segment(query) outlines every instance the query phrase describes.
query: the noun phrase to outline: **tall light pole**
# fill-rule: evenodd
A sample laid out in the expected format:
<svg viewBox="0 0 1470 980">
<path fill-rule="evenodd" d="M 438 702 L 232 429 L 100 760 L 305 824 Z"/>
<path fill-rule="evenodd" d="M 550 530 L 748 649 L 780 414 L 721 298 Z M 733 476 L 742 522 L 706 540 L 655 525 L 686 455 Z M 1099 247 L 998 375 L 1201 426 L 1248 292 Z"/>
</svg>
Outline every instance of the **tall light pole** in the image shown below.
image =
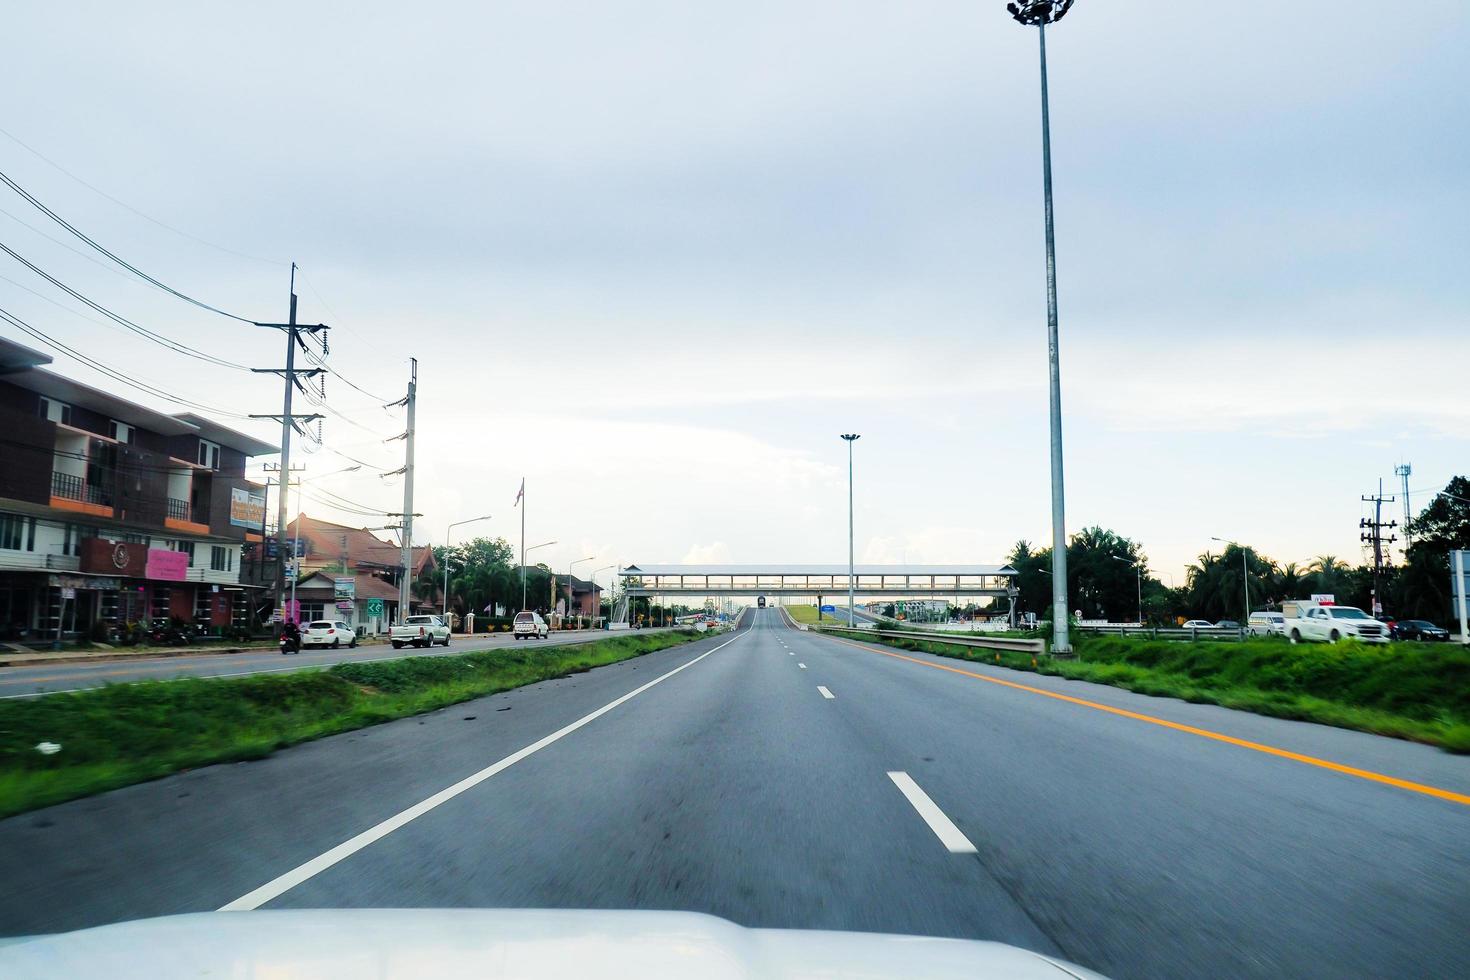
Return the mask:
<svg viewBox="0 0 1470 980">
<path fill-rule="evenodd" d="M 597 569 L 590 573 L 591 579 L 595 587 L 596 581 L 596 576 L 603 571 L 616 569 L 616 564 L 611 564 Z M 611 591 L 609 591 L 609 613 L 607 621 L 610 626 L 612 608 L 611 604 L 612 600 Z M 610 580 L 610 587 L 613 584 Z"/>
<path fill-rule="evenodd" d="M 455 527 L 490 519 L 491 515 L 477 517 L 449 524 L 446 531 L 445 548 L 446 548 L 444 582 L 443 617 L 447 622 L 448 614 L 449 558 L 447 552 L 450 541 L 450 534 Z"/>
<path fill-rule="evenodd" d="M 550 541 L 523 549 L 522 556 L 522 579 L 523 591 L 521 609 L 526 610 L 526 594 L 527 590 L 526 573 L 527 568 L 526 563 L 525 556 L 532 551 L 557 544 L 557 541 Z"/>
<path fill-rule="evenodd" d="M 848 443 L 849 451 L 849 537 L 848 624 L 849 628 L 855 628 L 854 615 L 854 532 L 853 501 L 853 443 L 860 438 L 860 434 L 842 434 L 841 438 Z"/>
<path fill-rule="evenodd" d="M 576 564 L 583 563 L 596 559 L 597 556 L 588 556 L 588 557 L 570 562 L 568 568 L 567 595 L 567 612 L 570 616 L 573 596 L 572 578 L 573 580 L 573 570 Z"/>
<path fill-rule="evenodd" d="M 1110 557 L 1121 562 L 1128 564 L 1134 568 L 1136 573 L 1138 594 L 1138 621 L 1141 626 L 1143 623 L 1143 618 L 1141 600 L 1141 567 L 1137 560 L 1132 560 L 1119 556 L 1114 555 Z"/>
<path fill-rule="evenodd" d="M 1020 24 L 1037 27 L 1040 47 L 1040 67 L 1048 325 L 1050 400 L 1050 454 L 1053 548 L 1053 653 L 1071 653 L 1067 615 L 1068 610 L 1062 438 L 1058 340 L 1058 320 L 1048 96 L 1045 45 L 1045 26 L 1060 21 L 1075 0 L 1021 0 L 1007 4 L 1008 11 Z"/>
<path fill-rule="evenodd" d="M 1247 556 L 1248 550 L 1245 546 L 1237 545 L 1241 549 L 1243 575 L 1242 580 L 1244 608 L 1243 618 L 1241 622 L 1242 628 L 1246 627 L 1249 623 L 1250 605 L 1248 583 L 1248 573 Z M 1228 544 L 1223 538 L 1212 536 L 1211 540 Z"/>
</svg>

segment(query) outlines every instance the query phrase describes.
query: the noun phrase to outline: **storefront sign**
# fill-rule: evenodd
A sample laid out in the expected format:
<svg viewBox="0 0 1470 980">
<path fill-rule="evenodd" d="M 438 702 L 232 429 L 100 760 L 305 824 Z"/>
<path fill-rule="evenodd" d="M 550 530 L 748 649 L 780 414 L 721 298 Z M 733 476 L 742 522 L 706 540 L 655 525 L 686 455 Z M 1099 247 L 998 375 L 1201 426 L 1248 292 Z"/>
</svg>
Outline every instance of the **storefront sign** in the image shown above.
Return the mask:
<svg viewBox="0 0 1470 980">
<path fill-rule="evenodd" d="M 111 575 L 139 578 L 144 577 L 147 563 L 147 548 L 141 544 L 110 540 L 105 538 L 85 538 L 80 543 L 79 568 L 81 572 L 98 572 Z"/>
<path fill-rule="evenodd" d="M 260 528 L 264 521 L 266 501 L 264 495 L 255 493 L 246 488 L 232 488 L 230 504 L 230 525 L 251 528 Z"/>
<path fill-rule="evenodd" d="M 146 553 L 145 577 L 152 580 L 165 581 L 186 581 L 189 564 L 189 555 L 184 552 L 160 549 L 148 549 Z"/>
<path fill-rule="evenodd" d="M 351 603 L 355 601 L 355 577 L 334 577 L 333 581 L 334 589 L 334 599 L 340 604 L 344 602 Z"/>
<path fill-rule="evenodd" d="M 47 584 L 52 587 L 85 590 L 118 590 L 121 586 L 121 580 L 115 577 L 107 576 L 101 576 L 58 574 L 53 573 L 48 576 Z"/>
</svg>

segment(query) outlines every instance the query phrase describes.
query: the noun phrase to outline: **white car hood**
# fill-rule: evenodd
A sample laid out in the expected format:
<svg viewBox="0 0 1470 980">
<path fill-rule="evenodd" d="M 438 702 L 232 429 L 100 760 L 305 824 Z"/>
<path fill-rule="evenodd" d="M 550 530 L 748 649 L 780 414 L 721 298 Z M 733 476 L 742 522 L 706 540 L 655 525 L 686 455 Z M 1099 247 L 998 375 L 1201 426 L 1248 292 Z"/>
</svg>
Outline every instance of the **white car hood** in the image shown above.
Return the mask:
<svg viewBox="0 0 1470 980">
<path fill-rule="evenodd" d="M 701 980 L 732 978 L 1013 978 L 1017 980 L 1102 980 L 1095 973 L 1015 947 L 993 942 L 848 932 L 747 929 L 713 916 L 689 912 L 420 909 L 412 910 L 323 910 L 200 913 L 134 921 L 0 945 L 0 975 L 12 980 L 27 978 L 100 977 L 116 980 L 216 977 L 285 980 L 289 978 L 473 978 L 692 977 Z"/>
</svg>

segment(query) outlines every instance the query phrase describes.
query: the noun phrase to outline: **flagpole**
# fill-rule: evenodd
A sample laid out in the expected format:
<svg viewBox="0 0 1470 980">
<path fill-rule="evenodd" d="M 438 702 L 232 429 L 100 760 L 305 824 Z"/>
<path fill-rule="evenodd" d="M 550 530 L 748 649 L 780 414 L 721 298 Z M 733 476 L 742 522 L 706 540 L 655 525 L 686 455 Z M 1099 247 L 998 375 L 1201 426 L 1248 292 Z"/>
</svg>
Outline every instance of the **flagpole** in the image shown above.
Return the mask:
<svg viewBox="0 0 1470 980">
<path fill-rule="evenodd" d="M 518 500 L 522 512 L 521 531 L 521 561 L 522 597 L 521 610 L 526 609 L 526 595 L 527 587 L 525 557 L 525 520 L 526 506 L 524 501 L 525 479 L 524 477 Z"/>
</svg>

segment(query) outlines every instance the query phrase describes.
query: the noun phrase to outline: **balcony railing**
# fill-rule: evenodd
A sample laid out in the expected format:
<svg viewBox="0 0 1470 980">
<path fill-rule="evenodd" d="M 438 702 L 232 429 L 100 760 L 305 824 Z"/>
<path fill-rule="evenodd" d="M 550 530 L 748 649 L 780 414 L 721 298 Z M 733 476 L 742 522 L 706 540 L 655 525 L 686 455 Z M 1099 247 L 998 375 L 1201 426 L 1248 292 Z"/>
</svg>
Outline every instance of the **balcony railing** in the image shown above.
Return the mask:
<svg viewBox="0 0 1470 980">
<path fill-rule="evenodd" d="M 52 496 L 97 505 L 112 506 L 112 494 L 106 487 L 87 482 L 82 476 L 60 472 L 53 472 L 52 487 Z"/>
<path fill-rule="evenodd" d="M 167 518 L 183 521 L 192 521 L 190 501 L 173 498 L 167 498 Z"/>
</svg>

